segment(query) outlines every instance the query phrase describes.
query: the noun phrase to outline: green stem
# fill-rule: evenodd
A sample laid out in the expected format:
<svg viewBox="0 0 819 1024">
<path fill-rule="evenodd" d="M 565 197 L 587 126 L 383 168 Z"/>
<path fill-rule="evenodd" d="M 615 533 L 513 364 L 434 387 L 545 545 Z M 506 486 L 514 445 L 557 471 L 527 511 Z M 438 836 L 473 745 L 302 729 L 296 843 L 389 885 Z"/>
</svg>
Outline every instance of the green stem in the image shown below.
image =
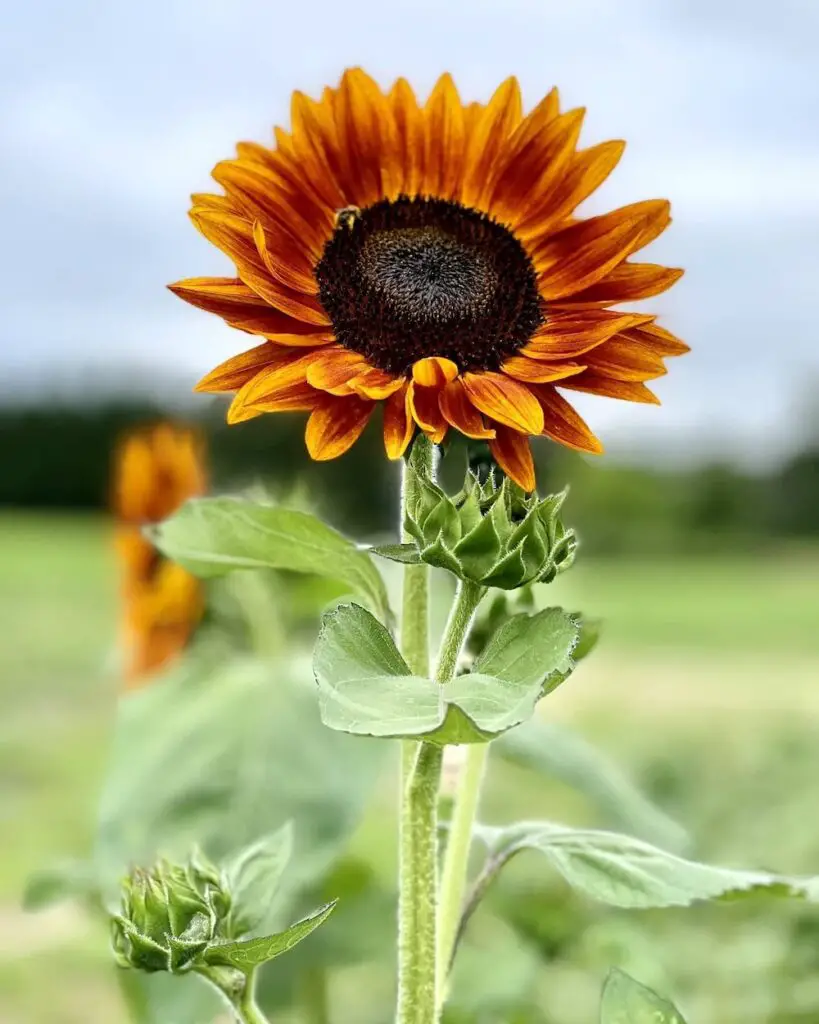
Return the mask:
<svg viewBox="0 0 819 1024">
<path fill-rule="evenodd" d="M 435 677 L 440 684 L 446 684 L 454 677 L 460 655 L 469 632 L 476 610 L 486 591 L 485 587 L 468 580 L 459 581 L 454 601 L 441 643 Z"/>
<path fill-rule="evenodd" d="M 255 1000 L 256 982 L 256 969 L 252 968 L 246 973 L 233 968 L 209 966 L 197 972 L 217 989 L 229 1006 L 238 1024 L 269 1024 L 268 1020 L 259 1007 Z"/>
<path fill-rule="evenodd" d="M 437 887 L 437 804 L 441 762 L 441 750 L 415 741 L 403 741 L 401 765 L 401 802 L 399 820 L 398 992 L 396 1024 L 430 1024 L 434 1019 L 436 1000 L 435 955 L 436 941 L 435 934 Z M 429 675 L 429 617 L 428 610 L 429 566 L 405 565 L 401 625 L 401 650 L 406 661 L 415 675 Z M 422 447 L 414 454 L 424 456 L 423 470 L 432 476 L 434 452 L 427 439 L 420 435 L 414 443 Z M 414 478 L 405 463 L 402 491 L 402 524 L 406 507 L 413 497 Z"/>
<path fill-rule="evenodd" d="M 327 980 L 327 973 L 325 969 L 318 967 L 304 972 L 301 1001 L 303 1010 L 303 1016 L 305 1024 L 330 1024 L 330 1015 Z"/>
<path fill-rule="evenodd" d="M 439 981 L 439 1007 L 443 1006 L 446 995 L 446 981 L 452 959 L 459 928 L 466 889 L 468 864 L 473 826 L 479 802 L 482 782 L 484 777 L 489 743 L 469 745 L 459 781 L 449 830 L 442 872 L 439 906 L 437 960 L 437 970 Z"/>
</svg>

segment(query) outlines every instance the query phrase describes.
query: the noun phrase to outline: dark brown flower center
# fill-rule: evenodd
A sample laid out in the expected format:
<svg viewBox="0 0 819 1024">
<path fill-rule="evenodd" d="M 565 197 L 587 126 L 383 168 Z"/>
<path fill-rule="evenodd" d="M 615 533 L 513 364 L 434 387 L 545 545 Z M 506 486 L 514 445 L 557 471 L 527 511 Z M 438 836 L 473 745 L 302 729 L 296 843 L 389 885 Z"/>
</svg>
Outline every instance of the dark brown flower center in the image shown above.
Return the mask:
<svg viewBox="0 0 819 1024">
<path fill-rule="evenodd" d="M 372 365 L 394 374 L 406 374 L 415 361 L 432 355 L 452 359 L 462 371 L 494 370 L 526 343 L 543 320 L 534 267 L 522 245 L 509 230 L 486 215 L 450 200 L 402 197 L 381 201 L 365 209 L 340 212 L 336 231 L 326 245 L 315 271 L 321 301 L 341 345 L 365 356 Z"/>
</svg>

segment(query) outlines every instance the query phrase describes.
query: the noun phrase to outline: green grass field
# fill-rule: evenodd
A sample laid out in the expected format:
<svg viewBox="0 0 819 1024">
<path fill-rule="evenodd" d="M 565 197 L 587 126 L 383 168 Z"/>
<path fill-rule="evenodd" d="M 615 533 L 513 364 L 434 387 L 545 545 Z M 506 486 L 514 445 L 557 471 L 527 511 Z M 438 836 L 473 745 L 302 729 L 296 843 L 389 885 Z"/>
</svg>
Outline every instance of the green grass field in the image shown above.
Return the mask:
<svg viewBox="0 0 819 1024">
<path fill-rule="evenodd" d="M 606 618 L 605 641 L 565 688 L 549 698 L 548 713 L 572 722 L 616 757 L 697 836 L 701 852 L 724 862 L 819 874 L 819 831 L 814 822 L 819 770 L 819 552 L 806 550 L 741 559 L 716 557 L 635 563 L 582 561 L 554 586 L 554 601 Z M 0 1024 L 115 1024 L 124 1020 L 103 935 L 70 906 L 29 917 L 20 910 L 19 896 L 29 871 L 65 855 L 82 855 L 90 841 L 95 800 L 104 766 L 117 685 L 113 664 L 117 593 L 108 532 L 102 519 L 8 515 L 0 517 L 0 823 Z M 595 911 L 555 964 L 552 989 L 543 996 L 556 1024 L 593 1021 L 585 973 L 599 981 L 600 962 L 638 963 L 646 980 L 695 992 L 689 1024 L 814 1024 L 819 1018 L 819 932 L 812 913 L 766 903 L 758 907 L 628 915 Z M 507 774 L 489 787 L 486 814 L 507 817 L 531 795 L 517 775 Z M 539 795 L 538 813 L 573 814 L 576 801 L 558 786 Z M 357 1020 L 343 1013 L 334 1024 Z"/>
</svg>

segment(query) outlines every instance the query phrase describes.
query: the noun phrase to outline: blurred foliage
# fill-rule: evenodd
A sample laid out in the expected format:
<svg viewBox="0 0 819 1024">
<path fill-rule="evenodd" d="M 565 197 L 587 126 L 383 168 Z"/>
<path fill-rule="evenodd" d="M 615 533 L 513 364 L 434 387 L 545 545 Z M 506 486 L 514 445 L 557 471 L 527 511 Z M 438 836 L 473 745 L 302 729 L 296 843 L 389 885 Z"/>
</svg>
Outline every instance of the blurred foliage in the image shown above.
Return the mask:
<svg viewBox="0 0 819 1024">
<path fill-rule="evenodd" d="M 819 537 L 819 436 L 815 436 L 777 467 L 759 474 L 747 473 L 724 461 L 677 469 L 619 465 L 608 460 L 589 460 L 545 442 L 535 445 L 541 493 L 560 490 L 569 482 L 572 490 L 565 507 L 566 521 L 580 532 L 585 552 L 663 554 L 718 548 L 750 549 L 762 540 Z M 319 510 L 339 528 L 354 532 L 360 538 L 382 535 L 394 529 L 395 466 L 382 457 L 379 425 L 373 422 L 360 442 L 342 459 L 323 464 L 310 463 L 303 446 L 303 416 L 266 416 L 228 429 L 224 421 L 224 402 L 196 404 L 194 420 L 208 437 L 215 490 L 234 490 L 259 481 L 282 493 L 298 485 L 306 487 Z M 0 409 L 0 446 L 5 458 L 0 483 L 0 505 L 28 508 L 98 508 L 106 506 L 111 454 L 117 439 L 130 427 L 174 414 L 171 410 L 139 401 L 93 402 L 83 407 L 62 404 Z M 461 481 L 463 444 L 456 440 L 448 462 L 456 466 L 443 477 Z"/>
</svg>

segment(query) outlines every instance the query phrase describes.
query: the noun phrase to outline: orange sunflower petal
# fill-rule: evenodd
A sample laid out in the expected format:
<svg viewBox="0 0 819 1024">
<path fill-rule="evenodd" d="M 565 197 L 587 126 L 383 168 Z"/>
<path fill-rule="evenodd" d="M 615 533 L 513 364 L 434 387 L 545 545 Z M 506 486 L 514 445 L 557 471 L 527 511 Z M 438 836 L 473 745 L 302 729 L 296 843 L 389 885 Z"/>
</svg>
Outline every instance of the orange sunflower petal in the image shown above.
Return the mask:
<svg viewBox="0 0 819 1024">
<path fill-rule="evenodd" d="M 382 400 L 387 398 L 404 387 L 405 382 L 404 378 L 394 376 L 374 367 L 368 367 L 367 369 L 350 379 L 348 383 L 352 391 L 364 398 L 375 400 Z"/>
<path fill-rule="evenodd" d="M 439 407 L 439 389 L 427 387 L 417 384 L 414 380 L 409 382 L 407 392 L 407 406 L 413 419 L 427 435 L 433 443 L 441 443 L 445 437 L 449 426 Z"/>
<path fill-rule="evenodd" d="M 501 159 L 509 137 L 521 121 L 522 109 L 520 88 L 515 77 L 510 77 L 499 86 L 487 105 L 474 111 L 470 119 L 474 119 L 474 125 L 469 126 L 464 162 L 464 177 L 461 200 L 467 206 L 479 206 L 486 181 L 490 179 L 494 168 Z"/>
<path fill-rule="evenodd" d="M 442 387 L 458 377 L 458 367 L 453 361 L 442 357 L 428 357 L 415 362 L 412 367 L 412 373 L 413 379 L 416 383 L 425 387 Z"/>
<path fill-rule="evenodd" d="M 505 474 L 521 487 L 524 491 L 531 492 L 535 487 L 535 469 L 528 437 L 512 429 L 498 425 L 496 438 L 488 443 L 493 457 Z"/>
<path fill-rule="evenodd" d="M 387 100 L 376 82 L 359 67 L 345 71 L 336 95 L 335 114 L 341 157 L 345 174 L 345 191 L 355 205 L 368 206 L 383 197 L 382 170 L 385 154 L 395 150 L 396 144 L 396 132 Z"/>
<path fill-rule="evenodd" d="M 229 324 L 241 330 L 266 336 L 279 335 L 302 335 L 309 336 L 320 330 L 315 324 L 308 324 L 272 307 L 241 280 L 237 278 L 213 277 L 196 277 L 180 281 L 168 286 L 173 293 L 188 303 L 220 316 Z"/>
<path fill-rule="evenodd" d="M 367 368 L 366 360 L 359 354 L 339 346 L 323 349 L 321 358 L 311 363 L 307 369 L 306 376 L 308 382 L 315 388 L 336 395 L 348 395 L 353 392 L 348 383 L 354 377 Z"/>
<path fill-rule="evenodd" d="M 228 422 L 237 422 L 245 417 L 244 412 L 264 407 L 264 411 L 277 411 L 281 409 L 299 409 L 312 408 L 312 402 L 317 393 L 307 380 L 307 371 L 322 354 L 321 349 L 307 354 L 287 354 L 286 358 L 272 366 L 261 370 L 242 387 L 235 397 L 228 414 Z"/>
<path fill-rule="evenodd" d="M 662 354 L 643 343 L 620 335 L 616 336 L 589 353 L 587 359 L 589 372 L 618 380 L 639 382 L 654 379 L 666 374 Z"/>
<path fill-rule="evenodd" d="M 235 264 L 240 278 L 258 295 L 275 308 L 299 320 L 322 326 L 329 326 L 330 322 L 326 314 L 314 298 L 295 292 L 272 279 L 255 245 L 250 224 L 238 217 L 209 211 L 193 210 L 190 217 L 204 236 L 229 256 Z"/>
<path fill-rule="evenodd" d="M 415 431 L 415 421 L 409 407 L 407 386 L 403 384 L 402 389 L 389 396 L 384 404 L 383 419 L 383 431 L 385 450 L 389 459 L 395 460 L 403 456 Z"/>
<path fill-rule="evenodd" d="M 667 225 L 669 204 L 664 199 L 632 204 L 610 213 L 578 222 L 552 235 L 531 253 L 537 270 L 540 295 L 548 301 L 562 298 L 579 292 L 600 280 L 634 251 L 646 244 L 645 239 L 655 231 L 657 224 Z"/>
<path fill-rule="evenodd" d="M 660 400 L 644 383 L 632 380 L 628 381 L 616 379 L 594 372 L 590 369 L 584 373 L 561 385 L 572 390 L 639 403 L 659 405 Z"/>
<path fill-rule="evenodd" d="M 452 380 L 439 393 L 439 408 L 446 421 L 454 428 L 467 437 L 478 439 L 490 439 L 495 437 L 495 430 L 486 426 L 482 416 L 469 400 L 461 380 Z"/>
<path fill-rule="evenodd" d="M 394 187 L 405 194 L 416 195 L 421 189 L 424 173 L 424 126 L 423 113 L 412 89 L 406 79 L 400 77 L 392 87 L 389 96 L 396 128 L 396 148 L 397 166 L 404 171 L 402 176 L 394 181 Z"/>
<path fill-rule="evenodd" d="M 576 153 L 566 167 L 565 172 L 554 180 L 551 187 L 530 204 L 523 221 L 516 226 L 516 233 L 523 239 L 535 241 L 556 227 L 602 184 L 619 162 L 625 147 L 625 141 L 613 140 Z"/>
<path fill-rule="evenodd" d="M 674 285 L 682 277 L 684 270 L 677 268 L 668 268 L 660 265 L 625 261 L 611 270 L 608 274 L 596 283 L 560 301 L 556 304 L 574 308 L 591 308 L 610 305 L 652 297 L 665 291 Z"/>
<path fill-rule="evenodd" d="M 210 393 L 237 391 L 262 369 L 278 365 L 288 360 L 288 354 L 279 349 L 272 342 L 266 341 L 264 343 L 224 361 L 202 378 L 195 386 L 195 391 Z"/>
<path fill-rule="evenodd" d="M 333 459 L 345 453 L 361 435 L 375 407 L 375 403 L 354 395 L 347 397 L 326 396 L 321 398 L 319 403 L 312 411 L 306 427 L 305 438 L 308 451 L 313 460 L 322 461 Z"/>
<path fill-rule="evenodd" d="M 425 144 L 425 162 L 424 193 L 443 198 L 458 198 L 462 180 L 466 138 L 462 104 L 452 77 L 449 73 L 445 73 L 437 81 L 424 108 Z"/>
<path fill-rule="evenodd" d="M 544 383 L 570 377 L 583 371 L 586 366 L 574 364 L 540 361 L 528 358 L 524 355 L 512 356 L 505 361 L 501 368 L 503 373 L 516 380 L 526 383 Z"/>
<path fill-rule="evenodd" d="M 594 454 L 602 454 L 603 446 L 573 407 L 552 387 L 546 385 L 536 388 L 535 393 L 544 413 L 544 425 L 542 434 L 568 447 L 581 451 Z"/>
<path fill-rule="evenodd" d="M 272 245 L 268 244 L 269 235 L 273 239 L 269 227 L 267 231 L 261 221 L 256 220 L 253 224 L 252 233 L 257 250 L 268 272 L 278 281 L 295 291 L 310 295 L 318 295 L 318 285 L 311 268 L 300 267 L 294 256 L 295 246 L 282 235 Z"/>
<path fill-rule="evenodd" d="M 683 355 L 690 351 L 690 346 L 665 329 L 652 322 L 648 322 L 622 331 L 624 337 L 633 340 L 650 347 L 654 351 L 668 357 Z"/>
<path fill-rule="evenodd" d="M 554 314 L 549 315 L 546 322 L 521 351 L 521 355 L 538 360 L 557 360 L 570 359 L 585 354 L 619 332 L 651 320 L 651 315 L 619 313 L 606 310 L 595 310 L 586 312 Z"/>
<path fill-rule="evenodd" d="M 484 373 L 467 373 L 461 378 L 467 395 L 472 404 L 481 412 L 492 419 L 523 433 L 535 435 L 540 434 L 543 428 L 543 414 L 540 406 L 529 388 L 525 385 L 499 373 L 488 372 Z"/>
</svg>

